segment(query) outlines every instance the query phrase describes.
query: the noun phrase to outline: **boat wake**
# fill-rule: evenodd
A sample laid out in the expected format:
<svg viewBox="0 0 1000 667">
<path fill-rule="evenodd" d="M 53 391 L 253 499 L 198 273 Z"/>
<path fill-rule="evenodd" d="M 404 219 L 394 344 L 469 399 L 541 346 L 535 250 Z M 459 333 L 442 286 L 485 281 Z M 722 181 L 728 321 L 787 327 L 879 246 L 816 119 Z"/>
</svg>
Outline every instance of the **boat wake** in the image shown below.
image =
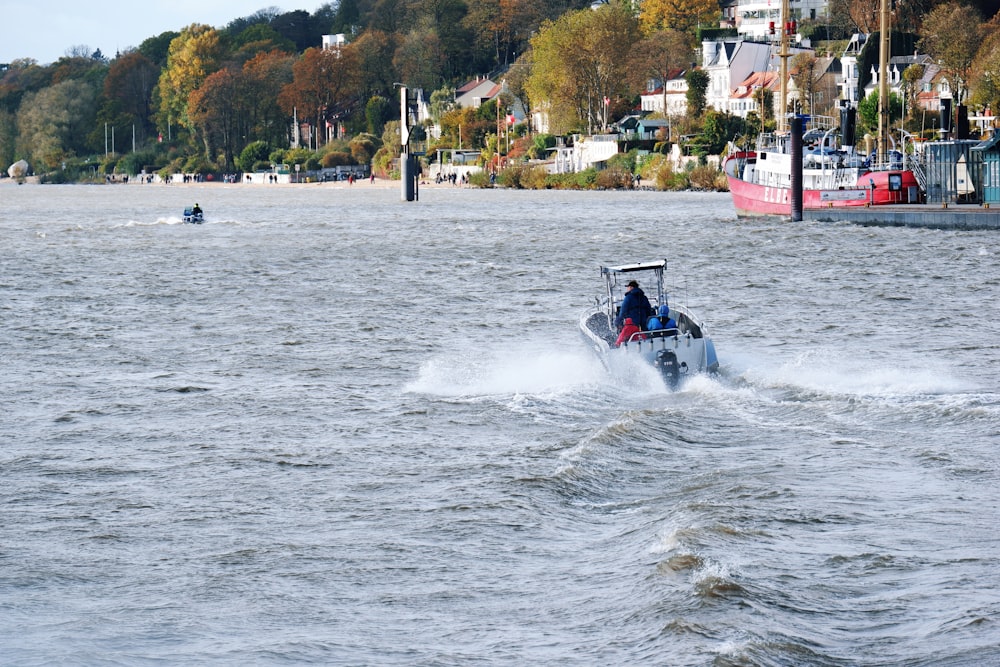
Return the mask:
<svg viewBox="0 0 1000 667">
<path fill-rule="evenodd" d="M 926 360 L 918 367 L 909 368 L 887 361 L 862 358 L 846 358 L 841 349 L 821 349 L 808 350 L 788 359 L 753 357 L 732 352 L 727 356 L 728 374 L 736 384 L 745 384 L 762 389 L 796 389 L 812 393 L 861 397 L 942 394 L 971 391 L 976 389 L 973 383 L 954 376 L 952 368 L 942 361 Z"/>
<path fill-rule="evenodd" d="M 448 397 L 480 397 L 504 395 L 550 395 L 595 387 L 605 379 L 605 371 L 598 361 L 588 354 L 586 349 L 574 350 L 553 350 L 551 346 L 526 344 L 492 348 L 459 349 L 433 356 L 421 365 L 417 378 L 406 385 L 405 391 Z"/>
</svg>

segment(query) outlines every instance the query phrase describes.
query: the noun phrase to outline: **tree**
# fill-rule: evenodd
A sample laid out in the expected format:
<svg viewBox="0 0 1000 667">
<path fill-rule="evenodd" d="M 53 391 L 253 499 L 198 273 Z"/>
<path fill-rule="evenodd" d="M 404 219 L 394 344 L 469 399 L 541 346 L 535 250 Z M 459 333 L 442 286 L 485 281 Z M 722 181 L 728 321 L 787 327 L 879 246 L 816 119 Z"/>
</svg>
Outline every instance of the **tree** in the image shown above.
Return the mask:
<svg viewBox="0 0 1000 667">
<path fill-rule="evenodd" d="M 283 87 L 293 81 L 293 65 L 296 59 L 294 56 L 278 50 L 265 53 L 260 53 L 242 66 L 247 93 L 247 121 L 248 131 L 247 140 L 261 140 L 272 146 L 280 146 L 284 147 L 288 145 L 290 120 L 277 101 Z"/>
<path fill-rule="evenodd" d="M 925 18 L 920 35 L 919 47 L 939 63 L 951 87 L 956 100 L 960 104 L 966 95 L 972 71 L 972 64 L 985 35 L 981 17 L 976 8 L 963 2 L 950 2 L 938 6 Z"/>
<path fill-rule="evenodd" d="M 987 38 L 977 54 L 973 67 L 975 74 L 971 83 L 973 92 L 971 98 L 972 102 L 983 107 L 989 107 L 992 112 L 1000 111 L 1000 27 L 996 17 L 987 28 Z"/>
<path fill-rule="evenodd" d="M 411 31 L 402 40 L 395 52 L 393 59 L 393 65 L 401 81 L 405 83 L 411 88 L 435 89 L 444 79 L 443 73 L 446 61 L 443 45 L 435 31 L 427 32 Z"/>
<path fill-rule="evenodd" d="M 628 93 L 625 59 L 620 56 L 628 53 L 638 38 L 638 24 L 627 3 L 616 0 L 593 10 L 588 9 L 565 14 L 556 21 L 544 24 L 538 34 L 531 40 L 533 67 L 526 88 L 532 100 L 548 107 L 550 129 L 557 134 L 578 128 L 592 128 L 607 122 L 605 100 Z"/>
<path fill-rule="evenodd" d="M 188 102 L 190 94 L 199 87 L 210 74 L 217 70 L 224 53 L 219 34 L 215 29 L 205 25 L 194 24 L 184 29 L 179 36 L 172 41 L 168 51 L 167 64 L 161 73 L 159 81 L 161 124 L 161 128 L 167 124 L 179 123 L 193 132 L 194 128 L 188 114 Z"/>
<path fill-rule="evenodd" d="M 105 79 L 103 91 L 104 102 L 101 114 L 107 122 L 125 125 L 134 124 L 139 132 L 139 137 L 142 141 L 154 127 L 153 118 L 154 104 L 153 93 L 160 71 L 153 62 L 139 51 L 132 51 L 121 56 L 113 62 Z"/>
<path fill-rule="evenodd" d="M 910 117 L 914 117 L 919 91 L 919 83 L 923 76 L 925 69 L 923 65 L 915 64 L 911 64 L 904 70 L 902 75 L 904 92 L 907 112 Z"/>
<path fill-rule="evenodd" d="M 206 157 L 212 161 L 217 148 L 222 150 L 224 166 L 229 171 L 233 167 L 238 138 L 245 135 L 244 131 L 246 100 L 246 87 L 244 79 L 240 72 L 224 68 L 208 76 L 200 87 L 191 92 L 188 104 L 188 114 L 192 125 L 197 128 L 205 146 Z"/>
<path fill-rule="evenodd" d="M 709 83 L 709 75 L 703 70 L 689 70 L 685 76 L 688 87 L 686 95 L 688 114 L 690 118 L 699 118 L 704 112 L 706 105 L 706 96 Z"/>
<path fill-rule="evenodd" d="M 859 134 L 862 129 L 866 132 L 871 133 L 877 132 L 878 126 L 878 99 L 879 95 L 878 90 L 873 90 L 870 95 L 859 101 L 858 106 Z M 889 92 L 889 121 L 888 126 L 892 127 L 893 119 L 897 119 L 901 117 L 902 104 L 898 96 L 894 92 Z"/>
<path fill-rule="evenodd" d="M 236 161 L 236 166 L 243 172 L 253 172 L 256 163 L 266 161 L 269 159 L 270 150 L 266 142 L 260 141 L 255 141 L 246 145 L 240 153 L 239 157 Z"/>
<path fill-rule="evenodd" d="M 717 26 L 721 15 L 717 0 L 644 0 L 641 5 L 640 16 L 640 23 L 644 34 L 651 34 L 664 29 L 673 29 L 693 37 L 696 33 L 698 28 L 704 26 Z"/>
<path fill-rule="evenodd" d="M 285 113 L 291 116 L 296 109 L 300 118 L 309 119 L 317 136 L 317 146 L 320 142 L 326 127 L 344 119 L 346 115 L 354 110 L 358 101 L 357 51 L 349 45 L 339 50 L 329 50 L 318 48 L 309 48 L 293 66 L 293 81 L 282 88 L 278 101 Z"/>
<path fill-rule="evenodd" d="M 365 108 L 365 113 L 367 129 L 368 133 L 376 136 L 381 134 L 384 127 L 385 123 L 395 116 L 399 116 L 399 107 L 392 105 L 388 99 L 384 97 L 375 95 L 371 97 L 368 101 Z"/>
<path fill-rule="evenodd" d="M 805 51 L 795 55 L 792 59 L 791 67 L 792 71 L 790 76 L 798 93 L 798 98 L 803 113 L 813 113 L 811 106 L 816 80 L 816 69 L 819 62 L 812 52 Z"/>
<path fill-rule="evenodd" d="M 636 43 L 631 50 L 629 57 L 630 82 L 634 89 L 645 90 L 648 78 L 657 81 L 662 85 L 663 108 L 666 113 L 668 95 L 666 85 L 668 81 L 688 68 L 690 61 L 693 45 L 688 35 L 672 29 L 666 29 L 654 33 Z"/>
<path fill-rule="evenodd" d="M 40 166 L 51 170 L 60 168 L 64 160 L 89 151 L 84 140 L 94 126 L 97 107 L 97 89 L 92 85 L 82 80 L 68 80 L 53 85 L 38 92 L 25 95 L 17 116 L 18 128 L 17 153 L 27 158 L 38 172 Z"/>
<path fill-rule="evenodd" d="M 233 57 L 236 61 L 241 63 L 251 59 L 258 54 L 278 50 L 291 54 L 296 52 L 295 44 L 290 40 L 277 33 L 273 28 L 265 24 L 253 24 L 232 39 L 232 45 L 234 49 Z"/>
<path fill-rule="evenodd" d="M 397 46 L 395 37 L 376 30 L 369 30 L 360 35 L 352 44 L 359 60 L 359 87 L 361 99 L 365 99 L 374 95 L 389 96 L 393 90 L 393 83 L 399 80 L 393 67 L 393 55 Z"/>
</svg>

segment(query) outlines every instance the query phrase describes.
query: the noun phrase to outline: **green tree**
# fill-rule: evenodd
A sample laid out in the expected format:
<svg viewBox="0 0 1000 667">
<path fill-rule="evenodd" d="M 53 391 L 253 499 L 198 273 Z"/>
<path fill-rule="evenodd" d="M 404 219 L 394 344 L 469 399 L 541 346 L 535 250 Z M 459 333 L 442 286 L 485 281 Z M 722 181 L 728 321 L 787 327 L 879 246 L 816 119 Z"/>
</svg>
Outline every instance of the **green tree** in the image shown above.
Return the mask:
<svg viewBox="0 0 1000 667">
<path fill-rule="evenodd" d="M 367 130 L 371 135 L 380 135 L 386 122 L 394 117 L 399 115 L 399 108 L 393 106 L 387 98 L 375 95 L 371 97 L 366 105 L 365 111 Z"/>
<path fill-rule="evenodd" d="M 971 101 L 984 108 L 988 107 L 993 112 L 1000 111 L 1000 30 L 993 29 L 989 31 L 986 39 L 978 52 L 973 68 L 975 74 L 972 81 L 972 92 Z M 996 21 L 991 25 L 996 26 Z"/>
<path fill-rule="evenodd" d="M 359 74 L 359 89 L 360 99 L 367 99 L 374 95 L 390 96 L 393 90 L 393 84 L 401 79 L 396 76 L 396 72 L 393 66 L 393 57 L 398 42 L 395 37 L 384 32 L 370 30 L 359 36 L 351 45 L 357 54 Z"/>
<path fill-rule="evenodd" d="M 858 106 L 859 135 L 863 131 L 870 133 L 876 133 L 878 128 L 878 90 L 873 90 L 867 97 L 859 101 Z M 894 122 L 901 117 L 902 108 L 901 99 L 893 92 L 889 92 L 889 127 L 893 127 Z"/>
<path fill-rule="evenodd" d="M 903 72 L 903 86 L 906 104 L 907 115 L 912 118 L 916 116 L 917 101 L 919 93 L 919 83 L 923 76 L 925 69 L 923 65 L 915 64 L 910 64 Z"/>
<path fill-rule="evenodd" d="M 709 75 L 703 70 L 695 70 L 691 69 L 686 73 L 685 78 L 688 85 L 688 89 L 686 93 L 687 107 L 689 117 L 696 119 L 701 117 L 704 112 L 706 104 L 706 97 L 709 81 Z"/>
<path fill-rule="evenodd" d="M 97 90 L 92 84 L 78 80 L 67 80 L 26 96 L 17 115 L 18 131 L 17 153 L 27 158 L 37 172 L 60 168 L 64 161 L 88 150 L 84 142 L 87 135 L 96 123 L 97 101 Z"/>
<path fill-rule="evenodd" d="M 270 150 L 266 142 L 260 141 L 255 141 L 248 144 L 244 147 L 236 161 L 236 165 L 242 172 L 253 172 L 255 163 L 269 160 Z"/>
</svg>

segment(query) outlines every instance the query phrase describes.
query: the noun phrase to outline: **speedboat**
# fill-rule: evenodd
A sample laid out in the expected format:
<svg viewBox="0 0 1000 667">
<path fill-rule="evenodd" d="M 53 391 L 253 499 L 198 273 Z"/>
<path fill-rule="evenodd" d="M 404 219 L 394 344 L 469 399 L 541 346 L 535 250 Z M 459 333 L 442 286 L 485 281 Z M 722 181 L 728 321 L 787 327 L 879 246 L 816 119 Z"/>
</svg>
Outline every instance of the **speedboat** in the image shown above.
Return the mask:
<svg viewBox="0 0 1000 667">
<path fill-rule="evenodd" d="M 685 306 L 674 303 L 669 304 L 664 288 L 664 274 L 667 264 L 665 260 L 600 268 L 606 287 L 605 295 L 595 299 L 595 304 L 581 314 L 579 324 L 582 336 L 611 373 L 621 364 L 636 360 L 647 363 L 659 371 L 666 385 L 675 390 L 684 378 L 694 374 L 718 371 L 719 365 L 714 345 L 703 323 Z M 660 306 L 669 306 L 669 318 L 677 325 L 667 329 L 641 330 L 617 346 L 618 332 L 614 323 L 620 309 L 626 286 L 634 278 L 643 287 L 654 312 L 660 311 Z M 636 323 L 644 329 L 646 323 Z"/>
<path fill-rule="evenodd" d="M 190 207 L 184 209 L 183 220 L 186 223 L 200 224 L 204 222 L 203 212 L 200 209 L 197 213 Z"/>
</svg>

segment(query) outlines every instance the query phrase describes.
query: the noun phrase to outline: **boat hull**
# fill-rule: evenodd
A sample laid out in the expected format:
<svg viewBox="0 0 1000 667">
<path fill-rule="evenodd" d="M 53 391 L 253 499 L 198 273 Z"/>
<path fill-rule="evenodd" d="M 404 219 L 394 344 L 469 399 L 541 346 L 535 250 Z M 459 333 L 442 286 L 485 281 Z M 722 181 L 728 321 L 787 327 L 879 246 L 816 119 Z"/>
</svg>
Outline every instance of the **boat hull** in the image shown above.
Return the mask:
<svg viewBox="0 0 1000 667">
<path fill-rule="evenodd" d="M 802 189 L 803 209 L 815 209 L 917 203 L 919 197 L 911 194 L 918 191 L 916 178 L 910 170 L 868 172 L 858 178 L 855 188 L 831 189 Z M 727 177 L 730 191 L 737 214 L 744 217 L 761 216 L 791 216 L 791 188 L 761 185 L 736 177 L 727 169 Z"/>
<path fill-rule="evenodd" d="M 621 370 L 627 372 L 635 362 L 645 363 L 659 370 L 666 384 L 675 389 L 685 377 L 700 373 L 717 372 L 719 364 L 713 341 L 697 327 L 684 332 L 675 329 L 672 334 L 634 340 L 618 347 L 614 345 L 605 314 L 600 310 L 588 310 L 580 317 L 580 330 L 584 339 L 610 372 Z M 674 308 L 672 314 L 681 312 Z"/>
</svg>

